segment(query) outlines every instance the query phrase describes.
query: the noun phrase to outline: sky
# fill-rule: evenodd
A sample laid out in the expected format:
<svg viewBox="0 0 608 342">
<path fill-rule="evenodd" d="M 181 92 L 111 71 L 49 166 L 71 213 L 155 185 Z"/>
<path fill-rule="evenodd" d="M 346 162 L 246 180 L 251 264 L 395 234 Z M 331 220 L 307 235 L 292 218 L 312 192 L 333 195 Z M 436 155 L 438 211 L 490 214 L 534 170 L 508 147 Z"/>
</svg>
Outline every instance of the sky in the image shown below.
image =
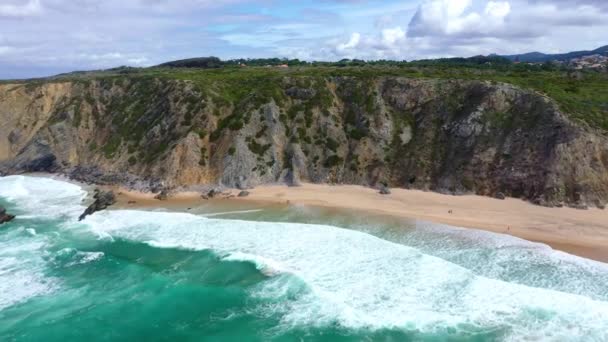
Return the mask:
<svg viewBox="0 0 608 342">
<path fill-rule="evenodd" d="M 521 53 L 533 51 L 552 53 L 594 49 L 608 44 L 608 0 L 316 0 L 18 0 L 0 0 L 0 79 L 37 77 L 77 70 L 101 69 L 124 65 L 135 66 L 149 66 L 176 59 L 204 56 L 216 56 L 223 59 L 265 57 L 298 58 L 304 60 L 339 60 L 344 58 L 409 60 L 426 58 Z"/>
</svg>

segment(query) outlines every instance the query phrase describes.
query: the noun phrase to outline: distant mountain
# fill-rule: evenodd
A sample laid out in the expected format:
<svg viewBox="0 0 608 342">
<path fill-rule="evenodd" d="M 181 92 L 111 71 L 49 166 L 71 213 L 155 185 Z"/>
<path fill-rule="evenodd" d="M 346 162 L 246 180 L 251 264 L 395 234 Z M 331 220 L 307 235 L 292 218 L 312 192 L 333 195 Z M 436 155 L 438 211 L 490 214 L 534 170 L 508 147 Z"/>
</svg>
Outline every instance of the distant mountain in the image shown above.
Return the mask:
<svg viewBox="0 0 608 342">
<path fill-rule="evenodd" d="M 507 58 L 512 61 L 517 61 L 530 63 L 534 63 L 550 61 L 567 61 L 576 58 L 580 58 L 580 57 L 598 54 L 601 55 L 608 56 L 608 45 L 607 45 L 591 51 L 578 51 L 561 54 L 546 54 L 538 52 L 534 52 L 522 54 L 514 55 L 506 55 L 501 57 Z"/>
</svg>

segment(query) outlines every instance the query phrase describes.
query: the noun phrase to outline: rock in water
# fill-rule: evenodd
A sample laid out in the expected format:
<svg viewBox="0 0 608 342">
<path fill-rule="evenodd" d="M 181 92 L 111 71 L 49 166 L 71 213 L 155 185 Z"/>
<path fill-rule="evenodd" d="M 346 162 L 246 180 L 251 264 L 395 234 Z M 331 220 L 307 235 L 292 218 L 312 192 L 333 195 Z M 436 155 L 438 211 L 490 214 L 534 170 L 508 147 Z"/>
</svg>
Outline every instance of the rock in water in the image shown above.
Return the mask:
<svg viewBox="0 0 608 342">
<path fill-rule="evenodd" d="M 15 217 L 16 216 L 7 213 L 5 208 L 1 207 L 0 208 L 0 224 L 8 223 L 8 222 L 12 221 Z"/>
<path fill-rule="evenodd" d="M 116 203 L 115 195 L 114 195 L 113 191 L 102 191 L 95 189 L 93 198 L 96 200 L 84 211 L 84 213 L 79 217 L 79 221 L 83 220 L 87 216 L 92 214 L 98 211 L 104 210 L 108 207 Z"/>
<path fill-rule="evenodd" d="M 238 195 L 238 197 L 246 197 L 250 195 L 251 194 L 247 191 L 241 191 Z"/>
</svg>

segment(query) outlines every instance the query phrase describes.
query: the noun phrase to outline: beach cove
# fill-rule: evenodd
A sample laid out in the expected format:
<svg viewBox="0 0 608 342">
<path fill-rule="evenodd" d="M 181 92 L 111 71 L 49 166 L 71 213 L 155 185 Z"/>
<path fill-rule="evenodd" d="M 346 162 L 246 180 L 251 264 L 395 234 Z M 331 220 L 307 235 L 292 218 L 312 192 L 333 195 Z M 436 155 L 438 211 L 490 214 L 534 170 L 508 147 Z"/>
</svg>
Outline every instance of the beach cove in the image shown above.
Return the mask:
<svg viewBox="0 0 608 342">
<path fill-rule="evenodd" d="M 291 341 L 300 338 L 318 341 L 400 340 L 431 341 L 517 341 L 527 338 L 552 341 L 575 340 L 602 341 L 608 338 L 608 265 L 553 249 L 549 245 L 489 231 L 456 227 L 427 221 L 432 216 L 410 217 L 370 211 L 365 201 L 380 202 L 386 210 L 402 207 L 412 193 L 418 205 L 439 213 L 448 207 L 439 202 L 431 206 L 424 194 L 446 200 L 454 216 L 474 201 L 484 202 L 489 199 L 457 197 L 392 190 L 393 194 L 385 198 L 374 190 L 357 187 L 272 187 L 252 189 L 248 197 L 204 201 L 197 192 L 183 193 L 163 202 L 148 195 L 120 191 L 117 205 L 77 220 L 90 202 L 93 188 L 46 175 L 42 177 L 18 176 L 0 177 L 0 204 L 18 217 L 0 229 L 0 340 L 39 341 L 87 340 L 92 341 L 125 341 L 139 339 Z M 336 207 L 320 202 L 320 198 L 342 204 Z M 454 199 L 467 200 L 459 205 Z"/>
</svg>

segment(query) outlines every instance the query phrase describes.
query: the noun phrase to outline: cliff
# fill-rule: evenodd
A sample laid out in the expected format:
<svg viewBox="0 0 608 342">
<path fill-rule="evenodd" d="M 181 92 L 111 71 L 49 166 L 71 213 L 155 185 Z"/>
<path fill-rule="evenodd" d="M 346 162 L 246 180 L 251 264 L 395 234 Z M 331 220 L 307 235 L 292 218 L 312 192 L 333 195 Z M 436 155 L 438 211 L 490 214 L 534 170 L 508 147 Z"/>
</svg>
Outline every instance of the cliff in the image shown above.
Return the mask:
<svg viewBox="0 0 608 342">
<path fill-rule="evenodd" d="M 345 183 L 375 186 L 383 182 L 393 187 L 422 189 L 455 194 L 475 193 L 490 196 L 512 196 L 549 206 L 603 207 L 608 200 L 608 140 L 603 131 L 571 119 L 550 99 L 538 93 L 503 83 L 471 80 L 426 79 L 385 76 L 369 77 L 287 75 L 271 79 L 203 82 L 176 78 L 127 76 L 93 78 L 84 80 L 55 80 L 0 85 L 0 171 L 6 174 L 39 171 L 64 173 L 81 180 L 99 183 L 118 183 L 134 188 L 151 190 L 205 184 L 244 188 L 266 183 L 285 182 Z"/>
</svg>

